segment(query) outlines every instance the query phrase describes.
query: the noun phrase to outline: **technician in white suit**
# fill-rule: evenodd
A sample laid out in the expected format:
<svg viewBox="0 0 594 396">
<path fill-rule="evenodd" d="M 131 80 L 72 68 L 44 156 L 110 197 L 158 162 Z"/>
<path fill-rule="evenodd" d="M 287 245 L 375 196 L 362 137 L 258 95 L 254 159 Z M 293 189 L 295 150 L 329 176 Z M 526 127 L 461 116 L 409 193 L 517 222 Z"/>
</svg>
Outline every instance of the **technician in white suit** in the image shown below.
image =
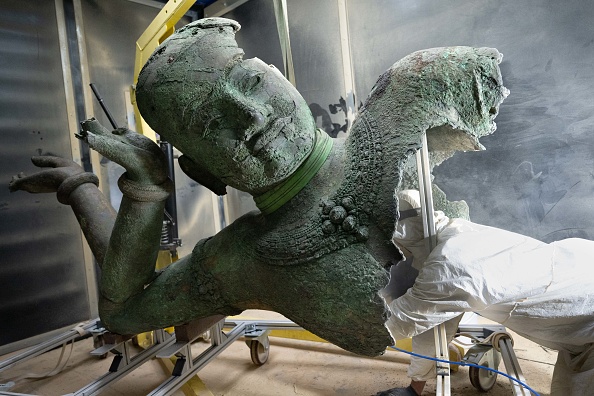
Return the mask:
<svg viewBox="0 0 594 396">
<path fill-rule="evenodd" d="M 594 395 L 594 241 L 573 238 L 547 244 L 525 236 L 499 229 L 476 224 L 462 219 L 450 219 L 441 212 L 435 212 L 437 246 L 430 252 L 426 251 L 420 209 L 419 214 L 397 222 L 392 242 L 407 256 L 413 256 L 413 266 L 420 270 L 413 287 L 400 297 L 388 302 L 391 309 L 391 315 L 386 324 L 395 339 L 413 337 L 413 351 L 434 356 L 433 327 L 445 322 L 450 336 L 455 332 L 463 312 L 476 312 L 539 344 L 559 351 L 551 386 L 551 396 L 575 396 Z M 420 395 L 426 380 L 435 377 L 435 362 L 413 358 L 408 373 L 412 380 L 410 388 L 393 389 L 377 395 Z M 399 193 L 400 211 L 421 208 L 418 191 L 409 190 Z"/>
</svg>

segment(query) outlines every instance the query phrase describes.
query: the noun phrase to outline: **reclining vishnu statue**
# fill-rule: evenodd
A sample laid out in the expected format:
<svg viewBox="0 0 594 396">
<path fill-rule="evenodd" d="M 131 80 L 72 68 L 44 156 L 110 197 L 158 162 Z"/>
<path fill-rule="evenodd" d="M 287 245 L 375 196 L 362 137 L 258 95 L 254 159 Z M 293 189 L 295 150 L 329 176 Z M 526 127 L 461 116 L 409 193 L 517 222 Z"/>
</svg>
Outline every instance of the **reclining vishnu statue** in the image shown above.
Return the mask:
<svg viewBox="0 0 594 396">
<path fill-rule="evenodd" d="M 434 161 L 449 157 L 455 150 L 481 150 L 478 138 L 493 132 L 500 103 L 507 95 L 498 66 L 502 54 L 491 48 L 449 47 L 418 51 L 402 59 L 381 75 L 359 112 L 346 138 L 333 139 L 318 129 L 305 100 L 277 69 L 256 58 L 245 59 L 234 38 L 240 27 L 234 20 L 207 17 L 180 28 L 157 48 L 139 75 L 136 96 L 141 115 L 156 132 L 182 153 L 178 165 L 192 178 L 221 196 L 228 185 L 252 195 L 260 211 L 249 212 L 215 235 L 198 242 L 192 253 L 160 271 L 155 270 L 165 201 L 172 189 L 167 176 L 167 164 L 161 149 L 148 138 L 124 128 L 109 131 L 93 119 L 83 122 L 78 137 L 105 157 L 123 166 L 126 171 L 117 183 L 124 196 L 117 214 L 97 187 L 98 179 L 69 160 L 50 156 L 33 157 L 34 165 L 45 168 L 34 174 L 15 176 L 9 188 L 34 193 L 57 192 L 58 201 L 71 206 L 101 268 L 99 314 L 106 328 L 117 334 L 132 334 L 186 323 L 195 319 L 237 314 L 249 308 L 277 311 L 309 331 L 349 351 L 368 356 L 379 355 L 394 342 L 385 324 L 389 311 L 379 292 L 389 281 L 386 265 L 402 257 L 391 241 L 399 209 L 395 193 L 403 189 L 403 177 L 408 159 L 420 148 L 424 132 Z"/>
</svg>

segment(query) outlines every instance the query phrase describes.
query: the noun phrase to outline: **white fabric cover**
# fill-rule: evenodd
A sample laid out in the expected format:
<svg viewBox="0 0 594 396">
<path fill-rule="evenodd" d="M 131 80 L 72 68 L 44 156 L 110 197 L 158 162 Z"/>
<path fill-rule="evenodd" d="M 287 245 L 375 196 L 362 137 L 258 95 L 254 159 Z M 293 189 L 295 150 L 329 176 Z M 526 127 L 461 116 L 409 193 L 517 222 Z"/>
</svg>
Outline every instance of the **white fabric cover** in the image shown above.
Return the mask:
<svg viewBox="0 0 594 396">
<path fill-rule="evenodd" d="M 485 317 L 502 324 L 517 333 L 544 346 L 563 351 L 575 357 L 585 351 L 594 340 L 594 240 L 569 239 L 549 244 L 521 235 L 496 228 L 480 225 L 461 219 L 450 220 L 441 212 L 436 212 L 437 246 L 429 255 L 425 251 L 421 217 L 414 217 L 403 220 L 396 225 L 393 242 L 411 252 L 415 258 L 413 264 L 420 272 L 413 287 L 406 294 L 390 302 L 391 314 L 386 325 L 396 340 L 420 334 L 465 312 L 476 312 Z M 588 377 L 594 390 L 594 372 Z"/>
</svg>

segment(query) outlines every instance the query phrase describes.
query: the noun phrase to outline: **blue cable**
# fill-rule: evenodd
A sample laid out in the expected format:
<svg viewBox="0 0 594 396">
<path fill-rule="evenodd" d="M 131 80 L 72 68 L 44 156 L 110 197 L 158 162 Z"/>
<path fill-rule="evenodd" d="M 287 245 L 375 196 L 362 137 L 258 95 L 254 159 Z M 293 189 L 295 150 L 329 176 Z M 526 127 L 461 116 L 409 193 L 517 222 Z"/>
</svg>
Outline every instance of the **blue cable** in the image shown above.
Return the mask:
<svg viewBox="0 0 594 396">
<path fill-rule="evenodd" d="M 457 365 L 464 366 L 474 367 L 486 370 L 491 371 L 495 373 L 500 374 L 516 382 L 522 386 L 527 389 L 536 396 L 540 396 L 541 395 L 525 383 L 507 374 L 497 370 L 488 367 L 466 362 L 455 362 L 447 360 L 444 360 L 422 355 L 399 348 L 395 346 L 389 346 L 393 349 L 413 356 L 418 357 L 429 360 Z"/>
</svg>

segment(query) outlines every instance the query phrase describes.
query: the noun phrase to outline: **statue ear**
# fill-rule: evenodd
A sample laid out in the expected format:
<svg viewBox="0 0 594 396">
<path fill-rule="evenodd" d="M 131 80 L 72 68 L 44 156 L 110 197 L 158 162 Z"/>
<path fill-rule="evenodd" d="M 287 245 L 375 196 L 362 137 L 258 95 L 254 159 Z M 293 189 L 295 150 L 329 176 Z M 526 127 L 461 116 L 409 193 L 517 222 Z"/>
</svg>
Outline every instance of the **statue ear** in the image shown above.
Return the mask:
<svg viewBox="0 0 594 396">
<path fill-rule="evenodd" d="M 226 195 L 226 184 L 222 182 L 209 172 L 184 155 L 181 155 L 178 160 L 180 167 L 185 174 L 198 183 L 208 188 L 216 194 L 219 195 Z"/>
</svg>

